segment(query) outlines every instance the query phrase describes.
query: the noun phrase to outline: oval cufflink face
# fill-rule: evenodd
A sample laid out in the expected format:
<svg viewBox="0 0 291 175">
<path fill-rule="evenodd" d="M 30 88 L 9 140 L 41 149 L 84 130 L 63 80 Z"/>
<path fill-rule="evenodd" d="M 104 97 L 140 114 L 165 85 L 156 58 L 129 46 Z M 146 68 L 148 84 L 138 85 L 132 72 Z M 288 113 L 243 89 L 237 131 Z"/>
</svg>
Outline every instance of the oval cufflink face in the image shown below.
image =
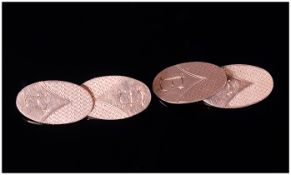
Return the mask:
<svg viewBox="0 0 291 175">
<path fill-rule="evenodd" d="M 249 106 L 259 102 L 266 98 L 271 92 L 273 88 L 273 80 L 271 75 L 265 70 L 259 67 L 249 65 L 239 64 L 235 64 L 231 65 L 227 65 L 223 67 L 227 75 L 228 79 L 227 83 L 223 90 L 208 99 L 204 100 L 204 102 L 212 106 L 220 108 L 240 108 Z"/>
<path fill-rule="evenodd" d="M 113 120 L 122 119 L 126 118 L 131 117 L 141 112 L 147 108 L 150 103 L 151 99 L 151 95 L 150 91 L 147 86 L 143 83 L 135 79 L 129 77 L 121 76 L 104 76 L 92 79 L 83 83 L 83 87 L 88 89 L 91 93 L 94 99 L 94 107 L 89 116 L 93 118 L 108 120 Z"/>
<path fill-rule="evenodd" d="M 212 96 L 221 90 L 225 85 L 227 80 L 226 75 L 223 69 L 213 64 L 202 62 L 188 62 L 175 65 L 167 68 L 160 72 L 155 78 L 153 82 L 153 91 L 160 99 L 169 103 L 178 104 L 182 104 L 195 102 L 203 100 Z"/>
<path fill-rule="evenodd" d="M 88 92 L 82 87 L 72 83 L 61 81 L 41 81 L 29 85 L 25 87 L 21 90 L 17 96 L 16 103 L 17 107 L 22 114 L 31 120 L 38 123 L 49 124 L 66 124 L 76 122 L 84 118 L 89 114 L 92 109 L 93 105 L 93 100 L 89 92 Z"/>
</svg>

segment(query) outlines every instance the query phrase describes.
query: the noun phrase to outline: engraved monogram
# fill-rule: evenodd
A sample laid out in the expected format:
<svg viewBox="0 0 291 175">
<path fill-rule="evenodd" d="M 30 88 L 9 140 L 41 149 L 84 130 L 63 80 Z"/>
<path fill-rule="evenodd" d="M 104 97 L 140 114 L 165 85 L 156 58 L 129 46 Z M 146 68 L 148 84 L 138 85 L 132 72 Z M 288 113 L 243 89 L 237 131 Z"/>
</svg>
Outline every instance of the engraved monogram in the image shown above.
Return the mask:
<svg viewBox="0 0 291 175">
<path fill-rule="evenodd" d="M 133 88 L 135 89 L 124 90 L 120 90 L 118 91 L 119 97 L 119 101 L 120 103 L 123 107 L 128 106 L 133 107 L 133 105 L 135 105 L 139 104 L 143 107 L 145 105 L 144 98 L 144 93 L 141 88 Z"/>
<path fill-rule="evenodd" d="M 173 76 L 175 77 L 171 77 L 163 79 L 164 78 L 160 77 L 159 85 L 160 85 L 161 90 L 165 92 L 169 90 L 171 87 L 171 89 L 173 88 L 177 88 L 181 90 L 184 88 L 183 81 L 184 77 L 183 79 L 183 76 Z M 171 84 L 170 86 L 164 86 L 165 82 L 166 84 L 168 80 Z"/>
<path fill-rule="evenodd" d="M 26 93 L 25 94 L 24 102 L 24 106 L 27 112 L 34 116 L 38 118 L 43 122 L 44 121 L 53 113 L 64 106 L 70 103 L 70 101 L 63 98 L 51 92 L 40 86 L 34 88 L 28 89 Z"/>
<path fill-rule="evenodd" d="M 185 87 L 184 83 L 185 81 L 185 76 L 182 74 L 178 76 L 169 77 L 165 78 L 160 77 L 159 82 L 159 84 L 161 91 L 166 92 L 172 89 L 178 88 L 176 89 L 183 90 Z M 193 87 L 198 84 L 202 81 L 207 79 L 206 77 L 200 76 L 192 73 L 184 69 L 179 66 L 176 66 L 177 69 L 183 73 L 191 77 L 192 81 L 191 87 L 190 85 L 186 90 L 187 91 Z M 170 81 L 170 86 L 169 84 Z"/>
</svg>

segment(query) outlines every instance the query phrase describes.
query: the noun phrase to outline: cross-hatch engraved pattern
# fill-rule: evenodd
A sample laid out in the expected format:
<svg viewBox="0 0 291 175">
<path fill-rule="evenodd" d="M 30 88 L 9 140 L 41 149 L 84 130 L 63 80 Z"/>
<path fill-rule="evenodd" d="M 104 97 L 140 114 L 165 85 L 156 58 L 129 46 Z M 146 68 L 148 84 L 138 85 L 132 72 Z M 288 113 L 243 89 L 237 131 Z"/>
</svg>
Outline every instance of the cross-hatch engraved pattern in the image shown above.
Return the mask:
<svg viewBox="0 0 291 175">
<path fill-rule="evenodd" d="M 203 81 L 207 79 L 206 77 L 200 76 L 192 73 L 188 71 L 187 71 L 179 66 L 176 66 L 178 70 L 179 70 L 188 75 L 192 78 L 193 84 L 188 87 L 183 93 L 179 95 L 177 99 L 178 99 L 179 103 L 180 101 L 180 99 L 183 98 L 184 95 L 191 89 L 196 85 Z M 193 80 L 197 80 L 198 77 L 198 81 L 193 81 Z"/>
<path fill-rule="evenodd" d="M 57 95 L 47 90 L 42 86 L 37 86 L 33 88 L 28 88 L 25 93 L 24 102 L 25 106 L 24 106 L 27 112 L 34 117 L 39 119 L 40 122 L 43 122 L 53 113 L 64 106 L 70 103 L 70 101 L 60 97 Z"/>
</svg>

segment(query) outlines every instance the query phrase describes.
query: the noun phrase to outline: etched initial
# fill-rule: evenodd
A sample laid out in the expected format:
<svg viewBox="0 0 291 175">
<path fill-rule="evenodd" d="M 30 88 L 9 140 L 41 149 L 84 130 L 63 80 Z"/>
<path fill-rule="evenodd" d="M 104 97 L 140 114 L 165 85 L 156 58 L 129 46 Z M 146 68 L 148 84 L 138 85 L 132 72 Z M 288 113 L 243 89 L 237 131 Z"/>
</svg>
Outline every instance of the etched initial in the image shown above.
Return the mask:
<svg viewBox="0 0 291 175">
<path fill-rule="evenodd" d="M 206 77 L 200 76 L 192 73 L 184 69 L 179 66 L 176 66 L 176 68 L 184 74 L 184 75 L 180 75 L 171 77 L 164 78 L 160 77 L 159 82 L 159 84 L 161 91 L 166 92 L 172 89 L 178 88 L 176 89 L 188 91 L 190 89 L 202 81 L 207 79 Z M 187 89 L 186 90 L 184 89 L 185 87 L 184 83 L 185 81 L 185 74 L 192 78 L 191 85 L 192 86 L 187 87 Z M 170 86 L 169 84 L 170 82 Z"/>
<path fill-rule="evenodd" d="M 37 87 L 29 89 L 25 92 L 24 105 L 25 110 L 30 114 L 33 115 L 38 118 L 43 122 L 44 121 L 53 113 L 64 106 L 70 103 L 70 101 L 59 96 L 45 89 L 40 86 Z"/>
<path fill-rule="evenodd" d="M 122 106 L 125 107 L 129 105 L 130 107 L 134 107 L 132 106 L 135 105 L 139 104 L 139 100 L 142 107 L 143 105 L 144 107 L 144 94 L 141 88 L 134 88 L 136 89 L 124 90 L 120 90 L 118 91 L 119 95 L 119 101 Z"/>
<path fill-rule="evenodd" d="M 143 108 L 144 104 L 144 99 L 145 101 L 144 96 L 144 94 L 142 90 L 141 89 L 137 89 L 138 93 L 140 94 L 141 100 L 141 105 Z"/>
<path fill-rule="evenodd" d="M 184 80 L 182 79 L 185 79 L 181 76 L 173 76 L 175 77 L 171 77 L 163 79 L 164 78 L 160 77 L 159 85 L 161 90 L 166 92 L 167 91 L 171 88 L 177 88 L 181 90 L 184 88 L 184 84 L 183 86 Z M 164 86 L 165 82 L 166 83 L 169 82 L 171 83 L 169 88 L 169 86 Z"/>
<path fill-rule="evenodd" d="M 127 105 L 128 103 L 131 107 L 132 105 L 132 93 L 129 89 L 129 91 L 124 90 L 120 90 L 119 93 L 119 100 L 122 105 Z"/>
</svg>

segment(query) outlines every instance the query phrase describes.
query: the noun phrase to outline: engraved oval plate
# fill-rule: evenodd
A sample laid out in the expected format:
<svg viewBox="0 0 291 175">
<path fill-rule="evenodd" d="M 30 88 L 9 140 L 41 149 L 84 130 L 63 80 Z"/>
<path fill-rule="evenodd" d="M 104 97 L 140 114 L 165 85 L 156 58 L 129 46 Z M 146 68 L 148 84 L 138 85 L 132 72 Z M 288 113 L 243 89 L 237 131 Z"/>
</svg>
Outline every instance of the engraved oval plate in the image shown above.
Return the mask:
<svg viewBox="0 0 291 175">
<path fill-rule="evenodd" d="M 19 110 L 23 115 L 32 120 L 36 122 L 47 124 L 63 124 L 72 123 L 80 120 L 86 117 L 88 113 L 92 110 L 93 104 L 93 100 L 89 92 L 88 92 L 83 88 L 79 86 L 72 83 L 61 81 L 44 81 L 31 84 L 22 89 L 19 93 L 16 100 L 16 104 Z"/>
<path fill-rule="evenodd" d="M 209 98 L 203 101 L 208 104 L 220 108 L 240 108 L 249 106 L 259 102 L 266 98 L 271 92 L 273 88 L 273 80 L 271 75 L 265 70 L 261 68 L 249 65 L 239 64 L 235 64 L 229 65 L 223 67 L 227 75 L 228 79 L 227 83 L 223 90 L 218 93 L 212 97 Z"/>
<path fill-rule="evenodd" d="M 89 115 L 94 118 L 102 119 L 107 120 L 114 120 L 127 118 L 137 114 L 141 112 L 147 108 L 151 100 L 151 95 L 150 91 L 147 86 L 143 83 L 135 79 L 123 76 L 105 76 L 101 77 L 95 78 L 83 83 L 83 86 L 89 90 L 94 98 L 94 107 L 92 111 Z"/>
<path fill-rule="evenodd" d="M 209 63 L 201 62 L 188 62 L 175 65 L 167 68 L 160 72 L 155 78 L 153 82 L 153 92 L 161 99 L 169 103 L 180 104 L 190 103 L 200 101 L 205 99 L 215 94 L 221 90 L 225 85 L 227 80 L 226 75 L 223 69 L 215 65 Z"/>
</svg>

